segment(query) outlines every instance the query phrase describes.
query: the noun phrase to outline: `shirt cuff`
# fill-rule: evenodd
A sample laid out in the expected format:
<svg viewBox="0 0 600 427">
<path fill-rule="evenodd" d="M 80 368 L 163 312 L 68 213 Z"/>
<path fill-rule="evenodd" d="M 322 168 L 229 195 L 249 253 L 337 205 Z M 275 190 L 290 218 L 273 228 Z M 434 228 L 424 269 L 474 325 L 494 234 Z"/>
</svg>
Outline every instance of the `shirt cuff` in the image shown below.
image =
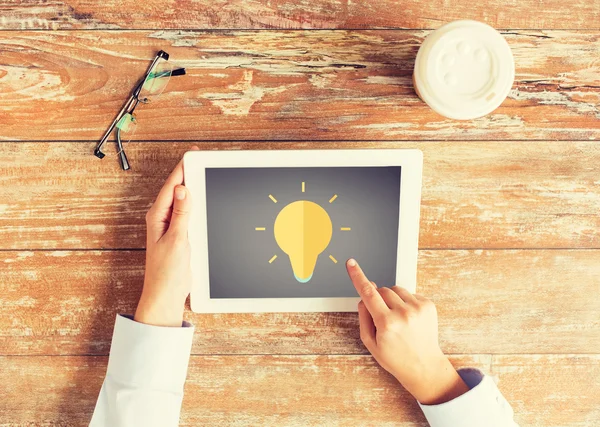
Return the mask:
<svg viewBox="0 0 600 427">
<path fill-rule="evenodd" d="M 119 383 L 135 387 L 148 388 L 177 393 L 182 391 L 186 376 L 193 338 L 194 328 L 191 324 L 184 322 L 181 328 L 153 326 L 136 322 L 129 316 L 117 315 L 113 335 L 106 376 Z"/>
<path fill-rule="evenodd" d="M 449 426 L 456 427 L 472 427 L 486 426 L 493 427 L 498 426 L 515 425 L 510 423 L 514 414 L 511 407 L 502 395 L 491 377 L 485 375 L 477 369 L 465 368 L 457 371 L 470 390 L 462 395 L 448 402 L 437 405 L 425 405 L 419 404 L 431 427 L 445 427 Z"/>
</svg>

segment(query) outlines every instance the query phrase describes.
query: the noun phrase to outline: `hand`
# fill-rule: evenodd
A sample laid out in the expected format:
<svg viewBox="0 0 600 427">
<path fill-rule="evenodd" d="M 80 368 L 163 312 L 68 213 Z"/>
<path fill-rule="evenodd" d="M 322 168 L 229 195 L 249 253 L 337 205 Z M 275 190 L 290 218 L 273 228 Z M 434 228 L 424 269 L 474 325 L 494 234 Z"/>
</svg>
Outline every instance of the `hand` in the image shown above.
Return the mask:
<svg viewBox="0 0 600 427">
<path fill-rule="evenodd" d="M 147 232 L 146 255 L 146 266 L 143 290 L 135 315 L 134 320 L 143 323 L 159 326 L 169 326 L 178 327 L 182 326 L 185 301 L 190 292 L 191 287 L 190 248 L 188 238 L 188 224 L 192 200 L 189 191 L 183 184 L 183 165 L 181 161 L 175 168 L 160 191 L 156 200 L 146 215 Z M 197 146 L 192 149 L 197 150 Z"/>
<path fill-rule="evenodd" d="M 433 405 L 449 401 L 465 393 L 469 389 L 439 347 L 436 305 L 425 297 L 411 293 L 399 286 L 378 289 L 374 282 L 369 281 L 354 258 L 347 261 L 347 271 L 361 298 L 358 308 L 361 340 L 378 363 L 391 374 L 422 404 Z"/>
</svg>

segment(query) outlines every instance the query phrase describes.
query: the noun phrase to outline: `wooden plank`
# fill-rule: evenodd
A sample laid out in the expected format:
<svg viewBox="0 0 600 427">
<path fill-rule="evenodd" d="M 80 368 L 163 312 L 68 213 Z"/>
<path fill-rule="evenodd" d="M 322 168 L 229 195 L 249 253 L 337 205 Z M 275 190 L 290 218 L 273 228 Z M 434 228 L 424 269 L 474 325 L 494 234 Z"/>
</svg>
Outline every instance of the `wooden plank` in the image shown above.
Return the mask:
<svg viewBox="0 0 600 427">
<path fill-rule="evenodd" d="M 453 121 L 437 115 L 416 97 L 411 78 L 416 52 L 428 31 L 222 31 L 216 32 L 148 31 L 0 32 L 0 46 L 4 59 L 0 68 L 3 84 L 0 88 L 0 123 L 3 140 L 98 140 L 160 47 L 171 53 L 172 63 L 187 68 L 189 74 L 171 79 L 167 90 L 156 103 L 139 108 L 137 140 L 517 140 L 525 139 L 576 140 L 600 139 L 599 78 L 597 59 L 600 55 L 600 33 L 581 31 L 508 31 L 505 35 L 513 51 L 516 63 L 516 82 L 506 102 L 490 116 L 470 121 Z"/>
<path fill-rule="evenodd" d="M 266 143 L 199 143 L 201 149 L 402 148 L 420 148 L 424 153 L 424 182 L 422 200 L 420 246 L 424 248 L 600 248 L 600 144 L 596 142 L 517 142 L 446 142 L 417 143 L 413 142 Z M 119 169 L 113 142 L 107 148 L 111 154 L 101 161 L 92 156 L 93 144 L 69 143 L 1 143 L 0 174 L 5 185 L 0 186 L 0 249 L 115 248 L 143 248 L 145 244 L 145 214 L 172 168 L 192 143 L 129 143 L 126 149 L 133 169 L 125 173 Z"/>
<path fill-rule="evenodd" d="M 103 2 L 84 0 L 58 0 L 50 2 L 42 0 L 30 0 L 12 1 L 1 1 L 2 16 L 0 20 L 0 29 L 94 29 L 113 28 L 130 29 L 153 28 L 190 29 L 238 28 L 286 28 L 436 28 L 445 22 L 460 19 L 473 19 L 482 21 L 499 28 L 535 28 L 540 29 L 597 28 L 600 20 L 600 2 L 596 0 L 574 0 L 568 3 L 557 0 L 549 0 L 542 2 L 531 0 L 512 2 L 508 5 L 500 0 L 491 0 L 475 4 L 459 0 L 434 1 L 426 2 L 411 0 L 400 2 L 389 0 L 380 0 L 375 2 L 320 0 L 312 0 L 308 2 L 258 0 L 249 3 L 242 0 L 224 1 L 197 0 L 185 2 L 149 0 L 135 3 L 111 0 Z"/>
<path fill-rule="evenodd" d="M 370 356 L 191 356 L 180 425 L 232 426 L 236 425 L 287 426 L 323 425 L 332 426 L 427 426 L 424 418 L 415 402 L 394 379 L 378 367 Z M 559 355 L 473 356 L 452 356 L 455 367 L 473 366 L 489 371 L 491 361 L 492 374 L 499 379 L 499 388 L 513 405 L 516 420 L 524 427 L 577 427 L 594 425 L 600 414 L 595 396 L 600 395 L 600 355 L 565 356 Z M 106 368 L 106 357 L 0 357 L 0 383 L 4 388 L 0 417 L 4 426 L 29 425 L 83 425 L 89 422 Z"/>
<path fill-rule="evenodd" d="M 441 346 L 448 353 L 538 353 L 543 352 L 600 353 L 600 299 L 591 296 L 600 295 L 600 250 L 548 250 L 478 251 L 420 251 L 418 292 L 432 298 L 439 309 Z M 134 313 L 143 281 L 144 251 L 59 251 L 55 252 L 5 252 L 0 275 L 0 355 L 108 354 L 115 313 Z M 185 317 L 198 327 L 192 351 L 196 354 L 363 354 L 365 350 L 359 339 L 357 316 L 353 313 L 240 314 L 200 315 L 188 312 Z"/>
<path fill-rule="evenodd" d="M 524 358 L 518 355 L 499 355 L 492 358 L 492 375 L 500 379 L 499 385 L 504 395 L 511 404 L 521 426 L 596 426 L 600 418 L 600 407 L 597 402 L 600 394 L 600 355 L 559 355 L 541 355 Z"/>
</svg>

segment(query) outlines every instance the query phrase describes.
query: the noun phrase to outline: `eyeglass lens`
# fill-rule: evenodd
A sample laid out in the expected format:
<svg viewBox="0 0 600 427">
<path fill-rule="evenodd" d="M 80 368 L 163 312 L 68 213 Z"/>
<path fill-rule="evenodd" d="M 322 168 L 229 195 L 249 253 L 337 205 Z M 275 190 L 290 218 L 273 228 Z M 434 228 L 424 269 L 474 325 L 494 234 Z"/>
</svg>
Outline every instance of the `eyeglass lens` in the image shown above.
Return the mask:
<svg viewBox="0 0 600 427">
<path fill-rule="evenodd" d="M 143 84 L 138 99 L 142 102 L 146 103 L 158 98 L 168 83 L 172 74 L 172 66 L 164 59 L 160 58 L 150 71 Z"/>
</svg>

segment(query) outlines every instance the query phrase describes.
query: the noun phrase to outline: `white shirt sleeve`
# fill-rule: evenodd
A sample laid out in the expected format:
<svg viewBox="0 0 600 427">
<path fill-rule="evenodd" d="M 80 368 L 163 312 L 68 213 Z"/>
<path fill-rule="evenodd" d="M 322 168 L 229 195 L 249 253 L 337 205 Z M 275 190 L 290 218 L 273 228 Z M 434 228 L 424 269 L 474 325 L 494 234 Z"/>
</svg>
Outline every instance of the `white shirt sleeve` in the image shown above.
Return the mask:
<svg viewBox="0 0 600 427">
<path fill-rule="evenodd" d="M 183 394 L 183 388 L 186 376 L 191 349 L 194 328 L 186 322 L 179 328 L 152 326 L 136 322 L 128 317 L 118 315 L 115 324 L 107 371 L 89 427 L 128 427 L 133 426 L 156 427 L 174 427 L 178 426 Z"/>
<path fill-rule="evenodd" d="M 513 409 L 502 395 L 491 377 L 485 375 L 477 369 L 466 368 L 457 371 L 470 390 L 464 394 L 448 402 L 437 405 L 423 405 L 419 403 L 431 427 L 518 427 L 513 418 Z"/>
</svg>

